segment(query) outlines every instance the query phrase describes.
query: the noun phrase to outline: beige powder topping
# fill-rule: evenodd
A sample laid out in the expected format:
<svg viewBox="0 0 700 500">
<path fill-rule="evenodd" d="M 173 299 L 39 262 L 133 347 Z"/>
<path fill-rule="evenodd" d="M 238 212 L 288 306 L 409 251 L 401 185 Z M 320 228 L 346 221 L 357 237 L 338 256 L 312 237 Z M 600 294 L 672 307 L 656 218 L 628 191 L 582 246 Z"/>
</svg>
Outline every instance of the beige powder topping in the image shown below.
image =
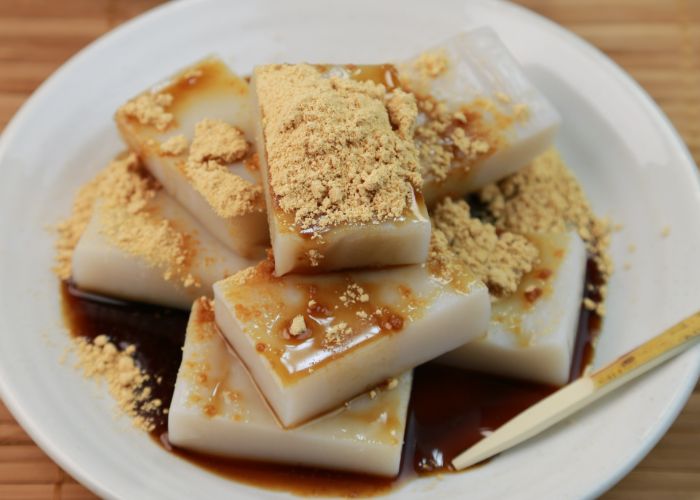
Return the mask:
<svg viewBox="0 0 700 500">
<path fill-rule="evenodd" d="M 431 252 L 439 259 L 450 259 L 439 254 L 452 254 L 478 278 L 485 282 L 492 294 L 499 296 L 504 296 L 515 292 L 523 275 L 531 270 L 538 256 L 538 249 L 524 237 L 508 232 L 498 232 L 494 226 L 471 217 L 468 204 L 463 200 L 456 201 L 446 198 L 436 207 L 432 217 L 434 237 Z"/>
<path fill-rule="evenodd" d="M 369 81 L 362 82 L 333 76 L 326 77 L 310 65 L 271 65 L 255 69 L 256 90 L 262 111 L 270 185 L 280 210 L 293 216 L 295 224 L 301 229 L 322 229 L 342 224 L 365 223 L 390 220 L 401 217 L 409 207 L 414 195 L 422 185 L 416 150 L 410 135 L 415 119 L 415 104 L 411 96 L 401 91 L 388 96 L 384 87 Z"/>
<path fill-rule="evenodd" d="M 479 111 L 469 109 L 466 105 L 461 111 L 449 112 L 445 104 L 430 97 L 421 97 L 416 101 L 421 115 L 420 123 L 415 130 L 415 138 L 420 160 L 423 178 L 439 181 L 445 180 L 452 169 L 458 168 L 466 172 L 477 162 L 496 149 L 500 141 L 497 130 L 487 125 Z"/>
<path fill-rule="evenodd" d="M 57 258 L 57 274 L 63 279 L 70 278 L 72 253 L 95 209 L 99 207 L 100 232 L 112 243 L 128 253 L 145 259 L 149 264 L 163 270 L 164 279 L 175 279 L 186 287 L 198 284 L 190 272 L 196 249 L 196 242 L 192 236 L 179 230 L 172 222 L 162 217 L 150 204 L 161 187 L 140 165 L 135 155 L 131 154 L 126 157 L 112 162 L 78 193 L 71 217 L 58 225 Z"/>
<path fill-rule="evenodd" d="M 252 183 L 233 173 L 228 169 L 227 164 L 237 161 L 245 157 L 249 148 L 242 131 L 222 121 L 205 119 L 197 124 L 188 159 L 184 166 L 184 171 L 195 189 L 203 196 L 218 215 L 225 218 L 235 217 L 263 210 L 262 187 Z"/>
<path fill-rule="evenodd" d="M 229 164 L 242 159 L 246 156 L 249 147 L 241 130 L 221 120 L 205 119 L 196 124 L 194 135 L 190 150 L 190 160 L 197 162 L 212 160 L 224 164 Z"/>
<path fill-rule="evenodd" d="M 119 408 L 133 420 L 135 426 L 147 431 L 153 430 L 154 426 L 153 419 L 143 415 L 153 415 L 163 411 L 161 401 L 152 397 L 152 390 L 149 385 L 150 376 L 140 369 L 134 361 L 135 346 L 130 346 L 123 350 L 119 350 L 105 335 L 100 335 L 91 342 L 83 337 L 75 340 L 74 349 L 78 358 L 78 365 L 82 370 L 85 377 L 106 383 L 110 393 L 115 400 Z"/>
<path fill-rule="evenodd" d="M 596 217 L 579 183 L 566 166 L 557 152 L 551 149 L 537 158 L 528 166 L 498 183 L 487 186 L 480 192 L 480 197 L 487 205 L 495 218 L 495 225 L 502 229 L 521 233 L 536 232 L 563 232 L 573 226 L 586 244 L 588 252 L 595 262 L 604 280 L 608 280 L 613 271 L 613 264 L 608 252 L 612 228 L 608 220 Z M 607 294 L 607 287 L 597 287 L 602 300 L 594 304 L 590 298 L 584 304 L 588 309 L 595 309 L 600 316 L 605 314 L 604 300 Z"/>
<path fill-rule="evenodd" d="M 151 126 L 162 132 L 166 130 L 174 121 L 174 116 L 170 113 L 166 111 L 173 102 L 173 95 L 166 93 L 145 93 L 135 98 L 128 102 L 119 109 L 118 113 L 122 113 L 126 116 L 135 120 L 142 125 Z"/>
<path fill-rule="evenodd" d="M 546 232 L 566 232 L 569 226 L 573 226 L 587 245 L 588 250 L 595 260 L 603 276 L 607 279 L 612 271 L 612 262 L 608 254 L 611 229 L 609 221 L 596 217 L 592 210 L 583 190 L 574 176 L 568 169 L 556 151 L 552 149 L 535 159 L 531 164 L 496 184 L 489 185 L 480 192 L 480 198 L 484 201 L 495 218 L 495 224 L 498 228 L 519 233 Z"/>
<path fill-rule="evenodd" d="M 417 106 L 415 96 L 400 89 L 396 89 L 387 102 L 386 106 L 389 116 L 390 122 L 396 126 L 398 135 L 404 139 L 411 140 L 414 135 L 417 115 Z"/>
<path fill-rule="evenodd" d="M 177 135 L 168 139 L 161 144 L 159 148 L 161 154 L 168 156 L 179 156 L 183 154 L 187 151 L 188 146 L 188 142 L 184 135 Z"/>
<path fill-rule="evenodd" d="M 196 251 L 197 242 L 192 236 L 178 229 L 173 222 L 164 218 L 156 211 L 150 210 L 148 204 L 155 196 L 160 187 L 157 182 L 149 175 L 132 155 L 129 162 L 113 163 L 108 169 L 99 198 L 101 203 L 100 210 L 101 232 L 113 243 L 126 252 L 143 258 L 152 266 L 163 270 L 163 277 L 167 280 L 176 280 L 186 287 L 199 285 L 190 271 Z"/>
</svg>

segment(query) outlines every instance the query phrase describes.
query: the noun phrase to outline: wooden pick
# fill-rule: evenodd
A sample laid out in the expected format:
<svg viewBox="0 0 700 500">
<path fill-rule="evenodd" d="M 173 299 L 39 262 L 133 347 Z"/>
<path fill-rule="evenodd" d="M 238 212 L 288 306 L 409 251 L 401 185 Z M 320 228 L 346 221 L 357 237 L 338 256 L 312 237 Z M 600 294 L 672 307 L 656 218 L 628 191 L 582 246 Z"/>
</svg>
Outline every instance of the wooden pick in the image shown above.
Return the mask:
<svg viewBox="0 0 700 500">
<path fill-rule="evenodd" d="M 463 452 L 453 460 L 452 464 L 455 469 L 460 470 L 473 465 L 504 451 L 540 433 L 558 422 L 633 379 L 673 357 L 700 341 L 700 310 L 693 315 L 685 319 L 596 372 L 570 383 L 513 418 L 491 434 Z"/>
</svg>

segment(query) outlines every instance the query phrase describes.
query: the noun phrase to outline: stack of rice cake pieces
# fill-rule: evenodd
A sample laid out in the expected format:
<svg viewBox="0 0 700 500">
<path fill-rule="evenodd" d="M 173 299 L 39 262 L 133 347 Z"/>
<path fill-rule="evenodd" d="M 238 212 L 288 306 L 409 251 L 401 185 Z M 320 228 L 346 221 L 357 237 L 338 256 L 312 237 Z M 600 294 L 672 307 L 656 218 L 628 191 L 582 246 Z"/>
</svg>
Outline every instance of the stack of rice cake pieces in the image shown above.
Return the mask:
<svg viewBox="0 0 700 500">
<path fill-rule="evenodd" d="M 176 115 L 177 128 L 158 131 L 120 115 L 116 116 L 123 135 L 170 195 L 183 205 L 223 244 L 244 256 L 259 258 L 267 237 L 258 230 L 268 226 L 259 214 L 267 214 L 273 255 L 266 260 L 214 285 L 214 302 L 198 299 L 193 307 L 169 422 L 171 440 L 175 445 L 215 454 L 329 467 L 390 476 L 397 474 L 410 389 L 410 369 L 468 344 L 488 331 L 491 311 L 488 289 L 463 269 L 458 271 L 430 255 L 430 230 L 424 188 L 433 202 L 444 194 L 429 185 L 417 185 L 407 176 L 396 175 L 405 182 L 378 183 L 387 199 L 404 199 L 402 209 L 391 217 L 371 215 L 325 225 L 284 208 L 273 178 L 290 178 L 296 169 L 309 167 L 290 162 L 280 141 L 266 141 L 279 125 L 274 118 L 280 104 L 304 108 L 303 99 L 286 103 L 268 89 L 291 85 L 291 95 L 305 96 L 303 78 L 289 80 L 300 66 L 273 65 L 256 68 L 250 91 L 217 60 L 210 60 L 183 72 L 178 79 L 177 102 L 195 102 L 200 94 L 192 90 L 209 81 L 213 104 L 194 114 L 179 112 L 180 104 L 167 110 Z M 160 154 L 157 147 L 179 132 L 190 142 L 197 121 L 203 118 L 223 118 L 243 130 L 257 152 L 259 172 L 234 164 L 230 171 L 261 183 L 266 207 L 253 212 L 247 222 L 220 217 L 182 173 L 183 153 L 174 157 Z M 304 66 L 301 72 L 333 82 L 326 97 L 341 102 L 347 89 L 358 93 L 358 84 L 383 83 L 385 91 L 381 96 L 359 89 L 370 109 L 379 100 L 402 100 L 396 69 L 391 66 Z M 475 73 L 481 83 L 506 60 L 507 73 L 519 70 L 491 32 L 478 30 L 445 43 L 449 56 L 470 55 L 457 61 L 453 71 Z M 520 74 L 521 88 L 510 88 L 511 95 L 523 95 L 536 104 L 532 120 L 517 124 L 506 149 L 521 151 L 518 166 L 524 165 L 548 144 L 558 123 L 556 113 Z M 446 101 L 458 102 L 461 88 L 448 77 L 436 87 Z M 383 106 L 394 146 L 402 148 L 401 121 Z M 490 181 L 514 171 L 509 155 L 495 162 Z M 495 58 L 493 67 L 468 61 L 483 48 Z M 359 168 L 368 171 L 393 161 L 376 155 Z M 464 184 L 454 183 L 461 196 L 482 184 L 483 180 Z M 357 137 L 344 137 L 342 128 L 334 131 L 338 143 L 351 144 Z M 342 178 L 343 167 L 335 170 L 341 174 L 335 185 L 357 181 Z M 228 83 L 201 75 L 227 75 Z M 367 415 L 377 416 L 368 428 Z M 319 116 L 318 123 L 336 118 Z M 239 230 L 254 224 L 256 231 Z M 398 186 L 399 192 L 385 192 Z"/>
</svg>

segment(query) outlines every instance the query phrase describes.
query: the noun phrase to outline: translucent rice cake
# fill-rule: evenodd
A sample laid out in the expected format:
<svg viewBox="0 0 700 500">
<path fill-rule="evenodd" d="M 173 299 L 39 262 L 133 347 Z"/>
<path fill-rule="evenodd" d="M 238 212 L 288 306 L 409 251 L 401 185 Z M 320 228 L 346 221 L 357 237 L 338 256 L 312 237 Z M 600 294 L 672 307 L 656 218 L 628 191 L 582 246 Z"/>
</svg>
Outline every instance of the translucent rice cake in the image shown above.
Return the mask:
<svg viewBox="0 0 700 500">
<path fill-rule="evenodd" d="M 215 57 L 202 61 L 174 76 L 167 82 L 134 98 L 119 109 L 115 117 L 120 133 L 130 148 L 138 154 L 148 169 L 172 196 L 196 217 L 210 232 L 227 246 L 244 257 L 262 257 L 269 242 L 269 237 L 256 157 L 250 143 L 252 137 L 251 116 L 248 84 L 231 72 L 225 64 Z"/>
<path fill-rule="evenodd" d="M 322 467 L 385 476 L 395 476 L 399 469 L 411 384 L 411 373 L 407 372 L 386 384 L 352 400 L 335 411 L 296 429 L 286 431 L 280 427 L 238 358 L 228 350 L 216 327 L 210 303 L 204 298 L 195 302 L 187 330 L 181 364 L 169 413 L 169 441 L 176 446 L 214 455 Z"/>
<path fill-rule="evenodd" d="M 91 217 L 73 252 L 72 261 L 72 280 L 82 289 L 124 299 L 189 309 L 194 299 L 202 295 L 210 295 L 213 283 L 255 263 L 234 253 L 206 231 L 190 214 L 154 183 L 152 178 L 139 167 L 135 159 L 131 157 L 111 164 L 98 179 L 103 185 L 94 204 Z"/>
<path fill-rule="evenodd" d="M 461 267 L 451 276 L 431 260 L 427 265 L 407 266 L 382 270 L 307 276 L 299 275 L 273 276 L 272 262 L 265 262 L 214 285 L 216 320 L 223 333 L 250 371 L 255 381 L 280 420 L 286 427 L 292 427 L 332 409 L 392 376 L 443 354 L 483 334 L 487 329 L 490 312 L 490 300 L 485 285 L 475 280 Z"/>
<path fill-rule="evenodd" d="M 420 154 L 425 183 L 423 189 L 428 207 L 447 195 L 457 198 L 513 173 L 550 146 L 561 120 L 554 107 L 531 83 L 520 66 L 491 28 L 479 28 L 453 37 L 398 67 L 401 83 L 417 95 L 420 112 L 415 136 Z"/>
<path fill-rule="evenodd" d="M 577 233 L 573 231 L 569 233 L 530 235 L 529 239 L 535 243 L 540 252 L 539 263 L 531 272 L 524 276 L 517 292 L 503 299 L 495 300 L 492 305 L 492 315 L 487 334 L 441 357 L 439 361 L 455 366 L 561 386 L 568 381 L 585 283 L 587 255 L 585 246 Z"/>
<path fill-rule="evenodd" d="M 258 66 L 254 71 L 251 84 L 257 112 L 257 141 L 277 276 L 290 272 L 325 272 L 333 270 L 422 263 L 426 260 L 430 237 L 430 223 L 421 192 L 422 181 L 412 134 L 416 113 L 413 97 L 396 88 L 395 71 L 392 66 L 314 66 L 302 64 Z"/>
</svg>

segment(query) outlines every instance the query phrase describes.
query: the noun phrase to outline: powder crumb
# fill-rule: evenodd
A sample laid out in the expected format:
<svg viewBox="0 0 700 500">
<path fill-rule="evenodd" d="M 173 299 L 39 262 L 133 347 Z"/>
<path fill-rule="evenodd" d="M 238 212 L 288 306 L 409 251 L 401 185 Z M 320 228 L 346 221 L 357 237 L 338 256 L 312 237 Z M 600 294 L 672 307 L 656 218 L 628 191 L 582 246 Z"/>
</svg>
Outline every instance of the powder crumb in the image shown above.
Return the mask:
<svg viewBox="0 0 700 500">
<path fill-rule="evenodd" d="M 70 278 L 72 273 L 72 258 L 74 249 L 88 224 L 92 215 L 93 207 L 100 190 L 104 175 L 99 173 L 98 176 L 80 188 L 73 202 L 71 215 L 66 219 L 58 223 L 55 228 L 57 235 L 55 244 L 56 252 L 54 271 L 61 280 L 66 280 Z"/>
<path fill-rule="evenodd" d="M 176 135 L 168 139 L 161 144 L 160 143 L 159 149 L 161 154 L 167 156 L 179 156 L 183 154 L 187 151 L 188 146 L 188 142 L 184 135 Z"/>
<path fill-rule="evenodd" d="M 445 180 L 450 172 L 457 168 L 464 173 L 468 172 L 474 164 L 496 151 L 504 140 L 498 128 L 484 119 L 484 113 L 472 104 L 463 106 L 456 111 L 450 111 L 444 102 L 438 101 L 429 95 L 417 97 L 419 117 L 414 135 L 423 177 L 429 181 L 441 182 Z"/>
<path fill-rule="evenodd" d="M 373 390 L 370 391 L 369 394 L 370 399 L 375 400 L 377 396 L 377 391 L 373 389 Z"/>
<path fill-rule="evenodd" d="M 289 330 L 289 334 L 293 337 L 297 337 L 306 334 L 308 331 L 303 315 L 298 315 L 293 318 Z"/>
<path fill-rule="evenodd" d="M 162 405 L 162 401 L 151 398 L 152 390 L 148 384 L 150 380 L 150 376 L 140 369 L 134 360 L 135 348 L 128 351 L 121 350 L 104 335 L 100 335 L 91 342 L 85 338 L 77 338 L 73 346 L 78 358 L 78 367 L 82 369 L 84 376 L 106 384 L 110 393 L 121 410 L 132 419 L 135 426 L 146 431 L 154 430 L 153 416 L 149 417 L 143 415 L 158 413 Z"/>
<path fill-rule="evenodd" d="M 244 134 L 241 130 L 221 120 L 205 119 L 196 124 L 193 141 L 190 150 L 190 161 L 203 162 L 213 160 L 223 164 L 229 164 L 244 158 L 248 151 L 249 147 Z"/>
<path fill-rule="evenodd" d="M 75 200 L 71 216 L 57 226 L 57 263 L 55 271 L 62 280 L 71 277 L 71 262 L 74 249 L 96 209 L 101 234 L 113 244 L 126 252 L 143 258 L 151 265 L 162 270 L 164 278 L 170 280 L 175 279 L 187 287 L 199 284 L 190 271 L 197 248 L 197 243 L 193 236 L 181 231 L 171 222 L 154 209 L 152 202 L 161 187 L 142 166 L 135 155 L 130 154 L 111 163 L 79 191 Z"/>
<path fill-rule="evenodd" d="M 195 189 L 202 194 L 214 211 L 222 218 L 232 218 L 255 212 L 262 211 L 262 189 L 260 185 L 256 185 L 229 171 L 227 167 L 215 161 L 209 161 L 200 163 L 188 161 L 185 167 L 185 172 Z"/>
<path fill-rule="evenodd" d="M 181 77 L 181 80 L 195 80 L 202 77 L 204 73 L 201 69 L 197 68 L 193 68 L 184 72 Z"/>
<path fill-rule="evenodd" d="M 485 187 L 479 193 L 480 198 L 494 218 L 494 225 L 500 230 L 511 231 L 519 234 L 553 232 L 567 232 L 571 226 L 577 229 L 605 280 L 612 274 L 613 266 L 608 251 L 610 243 L 611 225 L 609 221 L 595 216 L 579 183 L 553 148 L 538 157 L 529 165 L 499 182 Z"/>
<path fill-rule="evenodd" d="M 388 390 L 392 390 L 396 388 L 398 385 L 398 379 L 394 378 L 391 378 L 388 382 L 386 387 L 387 387 Z"/>
<path fill-rule="evenodd" d="M 352 335 L 353 332 L 351 327 L 347 323 L 343 322 L 338 323 L 327 328 L 325 333 L 324 342 L 326 346 L 338 346 L 342 344 L 345 339 Z"/>
<path fill-rule="evenodd" d="M 529 119 L 531 115 L 529 106 L 523 103 L 519 103 L 512 106 L 513 117 L 515 121 L 520 123 L 525 122 Z"/>
<path fill-rule="evenodd" d="M 495 92 L 495 96 L 498 101 L 503 104 L 510 104 L 512 100 L 510 96 L 501 91 Z"/>
<path fill-rule="evenodd" d="M 233 286 L 242 286 L 270 276 L 274 268 L 274 262 L 268 259 L 269 260 L 264 261 L 257 265 L 246 268 L 232 275 L 225 280 Z"/>
<path fill-rule="evenodd" d="M 184 287 L 198 286 L 200 282 L 190 273 L 198 247 L 197 241 L 193 236 L 178 229 L 173 222 L 165 218 L 151 204 L 161 186 L 145 170 L 132 154 L 127 160 L 114 162 L 106 169 L 100 191 L 99 208 L 100 232 L 111 242 L 126 252 L 143 258 L 151 265 L 162 270 L 164 279 L 179 281 Z"/>
<path fill-rule="evenodd" d="M 600 302 L 596 304 L 595 312 L 601 317 L 605 317 L 607 310 L 604 302 Z"/>
<path fill-rule="evenodd" d="M 392 94 L 388 100 L 386 106 L 391 124 L 395 126 L 400 137 L 410 140 L 413 138 L 417 116 L 417 106 L 415 96 L 400 89 L 396 89 Z"/>
<path fill-rule="evenodd" d="M 432 251 L 438 259 L 440 253 L 451 254 L 459 262 L 487 285 L 491 293 L 498 296 L 505 296 L 515 292 L 524 274 L 530 272 L 538 256 L 538 249 L 523 236 L 506 231 L 497 231 L 495 227 L 476 218 L 471 217 L 469 205 L 463 200 L 454 201 L 447 197 L 435 208 L 432 218 L 434 236 Z"/>
<path fill-rule="evenodd" d="M 320 263 L 324 256 L 319 250 L 315 249 L 309 249 L 306 253 L 309 263 L 311 267 L 319 267 Z"/>
<path fill-rule="evenodd" d="M 247 170 L 254 173 L 259 172 L 260 168 L 259 161 L 259 156 L 257 152 L 249 156 L 244 159 L 244 165 Z"/>
<path fill-rule="evenodd" d="M 151 126 L 162 132 L 166 130 L 174 121 L 174 117 L 171 113 L 167 112 L 168 107 L 173 103 L 173 95 L 166 93 L 149 93 L 151 92 L 140 95 L 128 102 L 119 109 L 118 113 L 135 120 L 142 125 Z"/>
<path fill-rule="evenodd" d="M 467 122 L 467 118 L 463 111 L 458 111 L 454 113 L 453 112 L 452 118 L 458 122 L 466 124 Z"/>
<path fill-rule="evenodd" d="M 595 310 L 597 306 L 596 302 L 589 298 L 584 298 L 583 303 L 584 307 L 588 310 Z"/>
<path fill-rule="evenodd" d="M 667 238 L 670 234 L 671 231 L 670 226 L 665 226 L 661 231 L 661 237 L 663 238 Z"/>
<path fill-rule="evenodd" d="M 204 119 L 197 124 L 188 159 L 184 166 L 184 171 L 194 188 L 202 195 L 217 214 L 225 219 L 263 210 L 262 187 L 252 183 L 233 173 L 228 169 L 227 164 L 241 159 L 247 154 L 248 146 L 242 131 L 222 121 Z"/>
<path fill-rule="evenodd" d="M 353 282 L 350 283 L 339 297 L 344 306 L 348 306 L 359 303 L 365 303 L 369 302 L 369 295 L 365 291 L 359 284 Z"/>
<path fill-rule="evenodd" d="M 475 139 L 467 135 L 464 128 L 456 128 L 450 136 L 455 145 L 464 156 L 465 157 L 473 160 L 489 152 L 490 146 L 488 142 L 482 139 Z"/>
<path fill-rule="evenodd" d="M 434 79 L 442 75 L 449 69 L 450 65 L 449 57 L 444 49 L 437 49 L 439 50 L 428 51 L 424 52 L 417 58 L 413 64 L 415 70 L 425 79 Z"/>
<path fill-rule="evenodd" d="M 384 86 L 370 81 L 359 81 L 335 75 L 324 75 L 317 67 L 302 64 L 261 66 L 255 69 L 256 91 L 261 108 L 271 190 L 281 211 L 292 216 L 297 227 L 302 230 L 312 229 L 316 233 L 325 228 L 347 224 L 363 224 L 397 219 L 405 213 L 422 184 L 414 141 L 407 134 L 413 127 L 415 104 L 408 94 L 399 91 L 388 95 Z"/>
</svg>

